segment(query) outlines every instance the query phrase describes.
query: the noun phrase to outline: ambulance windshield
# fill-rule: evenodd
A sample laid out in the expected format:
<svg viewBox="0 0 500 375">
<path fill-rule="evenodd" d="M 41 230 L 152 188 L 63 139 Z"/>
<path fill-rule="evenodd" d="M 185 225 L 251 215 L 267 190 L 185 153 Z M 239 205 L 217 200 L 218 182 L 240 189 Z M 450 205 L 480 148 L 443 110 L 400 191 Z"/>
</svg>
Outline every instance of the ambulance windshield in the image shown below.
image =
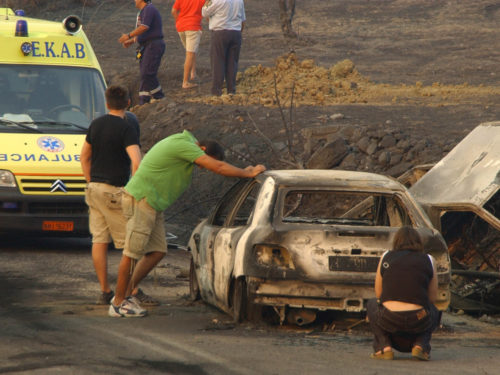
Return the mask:
<svg viewBox="0 0 500 375">
<path fill-rule="evenodd" d="M 56 127 L 60 124 L 73 124 L 79 127 L 87 128 L 92 120 L 106 113 L 104 92 L 105 86 L 98 71 L 93 69 L 54 66 L 0 65 L 0 119 L 11 121 L 28 123 L 33 122 L 37 123 L 39 127 Z"/>
</svg>

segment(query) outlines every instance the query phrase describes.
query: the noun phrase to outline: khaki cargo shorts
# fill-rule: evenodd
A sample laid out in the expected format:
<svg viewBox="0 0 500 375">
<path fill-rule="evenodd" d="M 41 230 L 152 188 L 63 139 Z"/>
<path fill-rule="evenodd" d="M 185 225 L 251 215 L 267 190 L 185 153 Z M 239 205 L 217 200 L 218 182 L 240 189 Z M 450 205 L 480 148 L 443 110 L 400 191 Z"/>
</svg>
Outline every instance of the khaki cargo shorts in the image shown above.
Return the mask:
<svg viewBox="0 0 500 375">
<path fill-rule="evenodd" d="M 202 34 L 202 33 L 201 29 L 197 31 L 188 31 L 178 32 L 179 36 L 184 47 L 187 52 L 197 53 L 198 51 L 199 46 Z"/>
<path fill-rule="evenodd" d="M 126 220 L 122 212 L 122 200 L 123 188 L 101 183 L 92 182 L 88 184 L 85 194 L 85 200 L 89 208 L 89 228 L 92 235 L 92 243 L 110 243 L 113 239 L 114 246 L 118 249 L 124 248 Z"/>
<path fill-rule="evenodd" d="M 145 198 L 138 201 L 124 190 L 122 201 L 122 207 L 125 218 L 128 219 L 126 226 L 125 244 L 123 254 L 133 259 L 139 259 L 144 255 L 153 252 L 167 252 L 167 245 L 163 212 L 156 211 L 147 203 Z"/>
</svg>

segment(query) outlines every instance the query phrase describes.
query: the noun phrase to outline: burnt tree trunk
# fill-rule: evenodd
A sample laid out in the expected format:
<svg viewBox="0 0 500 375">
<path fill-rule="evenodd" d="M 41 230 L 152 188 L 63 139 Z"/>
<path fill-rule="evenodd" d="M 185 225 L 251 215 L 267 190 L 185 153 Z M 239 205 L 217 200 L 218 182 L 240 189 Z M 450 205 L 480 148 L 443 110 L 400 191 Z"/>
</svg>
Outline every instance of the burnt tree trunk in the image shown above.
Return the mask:
<svg viewBox="0 0 500 375">
<path fill-rule="evenodd" d="M 292 24 L 293 17 L 295 12 L 295 6 L 296 0 L 278 0 L 280 10 L 280 14 L 281 28 L 284 36 L 290 38 L 295 38 L 298 36 L 293 29 Z"/>
</svg>

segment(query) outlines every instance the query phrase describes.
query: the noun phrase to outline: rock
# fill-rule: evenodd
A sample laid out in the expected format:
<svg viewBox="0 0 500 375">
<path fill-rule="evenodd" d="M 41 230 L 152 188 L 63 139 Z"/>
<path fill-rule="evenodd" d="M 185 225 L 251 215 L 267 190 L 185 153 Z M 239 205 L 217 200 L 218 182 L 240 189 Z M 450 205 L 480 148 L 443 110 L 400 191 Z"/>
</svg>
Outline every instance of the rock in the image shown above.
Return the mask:
<svg viewBox="0 0 500 375">
<path fill-rule="evenodd" d="M 393 166 L 401 162 L 403 158 L 403 157 L 402 153 L 396 152 L 391 152 L 391 155 L 389 164 L 392 166 Z"/>
<path fill-rule="evenodd" d="M 349 127 L 344 127 L 340 132 L 340 133 L 343 137 L 348 139 L 351 143 L 351 144 L 356 142 L 356 141 L 360 139 L 362 134 L 360 129 L 358 127 L 354 127 L 348 126 Z"/>
<path fill-rule="evenodd" d="M 336 120 L 343 119 L 346 117 L 344 115 L 340 113 L 336 113 L 336 114 L 331 115 L 328 117 L 332 120 Z"/>
<path fill-rule="evenodd" d="M 428 147 L 428 141 L 426 140 L 421 140 L 413 147 L 413 150 L 414 152 L 418 152 L 422 151 L 426 148 Z"/>
<path fill-rule="evenodd" d="M 367 153 L 367 150 L 370 144 L 370 138 L 366 136 L 362 138 L 356 143 L 357 146 L 362 152 Z"/>
<path fill-rule="evenodd" d="M 358 169 L 358 157 L 355 152 L 350 152 L 347 156 L 346 155 L 340 164 L 339 163 L 339 168 L 342 169 L 350 170 L 354 170 Z"/>
<path fill-rule="evenodd" d="M 396 139 L 390 134 L 386 134 L 381 140 L 379 143 L 379 147 L 383 148 L 387 148 L 392 147 L 396 145 Z"/>
<path fill-rule="evenodd" d="M 384 151 L 382 152 L 381 152 L 378 158 L 378 162 L 381 164 L 388 164 L 390 160 L 391 155 L 390 152 Z"/>
<path fill-rule="evenodd" d="M 340 163 L 347 154 L 349 150 L 346 142 L 344 138 L 339 137 L 334 140 L 326 144 L 322 147 L 315 151 L 306 164 L 306 168 L 311 169 L 330 169 L 334 167 Z"/>
<path fill-rule="evenodd" d="M 405 139 L 401 139 L 396 145 L 396 147 L 404 151 L 407 151 L 409 149 L 410 145 L 410 144 L 409 140 Z"/>
<path fill-rule="evenodd" d="M 386 171 L 385 174 L 394 177 L 398 177 L 413 167 L 413 164 L 408 162 L 403 162 L 394 166 Z"/>
<path fill-rule="evenodd" d="M 368 155 L 372 155 L 377 151 L 378 147 L 377 142 L 374 140 L 372 140 L 367 149 L 366 152 Z"/>
</svg>

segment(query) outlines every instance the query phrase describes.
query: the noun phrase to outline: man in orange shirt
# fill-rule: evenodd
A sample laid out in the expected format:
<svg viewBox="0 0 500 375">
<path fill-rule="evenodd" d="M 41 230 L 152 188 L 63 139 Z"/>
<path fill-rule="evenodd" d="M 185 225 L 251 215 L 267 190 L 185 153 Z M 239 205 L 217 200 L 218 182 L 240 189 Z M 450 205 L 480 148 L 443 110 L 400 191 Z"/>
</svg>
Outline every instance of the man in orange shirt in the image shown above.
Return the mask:
<svg viewBox="0 0 500 375">
<path fill-rule="evenodd" d="M 197 86 L 197 84 L 192 82 L 196 77 L 196 56 L 201 38 L 202 31 L 201 24 L 202 17 L 201 10 L 206 0 L 176 0 L 172 8 L 171 13 L 176 21 L 176 27 L 182 43 L 186 51 L 186 55 L 184 68 L 182 88 L 187 89 L 192 88 Z"/>
</svg>

